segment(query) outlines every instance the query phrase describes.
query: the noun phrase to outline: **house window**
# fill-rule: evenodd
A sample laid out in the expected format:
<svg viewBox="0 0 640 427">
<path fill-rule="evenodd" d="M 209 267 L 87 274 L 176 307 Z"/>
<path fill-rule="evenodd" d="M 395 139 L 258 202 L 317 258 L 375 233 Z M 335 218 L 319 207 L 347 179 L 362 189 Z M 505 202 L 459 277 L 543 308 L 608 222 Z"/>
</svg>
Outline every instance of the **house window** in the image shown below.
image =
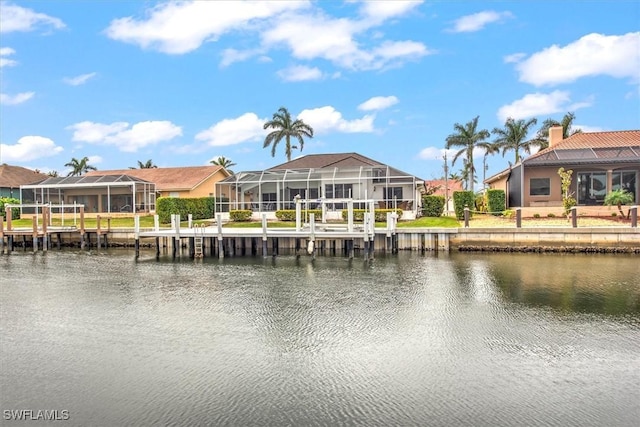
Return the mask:
<svg viewBox="0 0 640 427">
<path fill-rule="evenodd" d="M 530 181 L 530 193 L 529 191 L 530 196 L 550 196 L 550 178 L 531 178 Z"/>
<path fill-rule="evenodd" d="M 326 184 L 325 187 L 325 197 L 328 199 L 339 199 L 352 198 L 353 188 L 352 184 Z M 337 204 L 329 205 L 330 209 L 342 209 L 346 208 L 346 204 L 342 203 L 335 203 Z"/>
<path fill-rule="evenodd" d="M 262 193 L 262 202 L 263 211 L 274 211 L 276 210 L 277 200 L 277 195 L 274 191 L 274 193 Z"/>
<path fill-rule="evenodd" d="M 635 196 L 636 192 L 636 173 L 632 171 L 622 171 L 620 172 L 613 172 L 612 177 L 612 190 L 616 190 L 621 188 L 629 192 Z"/>
<path fill-rule="evenodd" d="M 403 197 L 403 188 L 401 187 L 386 187 L 385 196 L 386 194 L 386 200 L 393 203 L 394 197 L 398 202 L 402 201 Z"/>
<path fill-rule="evenodd" d="M 607 181 L 606 172 L 580 172 L 577 177 L 577 200 L 578 204 L 601 204 L 604 200 L 606 193 L 606 183 Z"/>
</svg>

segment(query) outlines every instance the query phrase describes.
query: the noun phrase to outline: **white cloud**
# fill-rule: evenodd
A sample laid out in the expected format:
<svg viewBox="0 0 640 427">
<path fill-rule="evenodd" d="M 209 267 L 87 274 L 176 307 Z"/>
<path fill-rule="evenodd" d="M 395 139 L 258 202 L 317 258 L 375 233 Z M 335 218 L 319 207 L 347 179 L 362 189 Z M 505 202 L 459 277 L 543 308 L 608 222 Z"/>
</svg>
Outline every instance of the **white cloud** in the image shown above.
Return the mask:
<svg viewBox="0 0 640 427">
<path fill-rule="evenodd" d="M 319 13 L 315 15 L 291 15 L 286 17 L 262 34 L 263 43 L 268 47 L 283 45 L 290 49 L 294 57 L 302 60 L 325 59 L 337 66 L 353 70 L 374 70 L 416 59 L 433 53 L 422 43 L 411 41 L 383 41 L 380 45 L 365 49 L 355 39 L 356 35 L 367 31 L 376 23 L 364 21 L 355 21 L 347 19 L 335 19 Z"/>
<path fill-rule="evenodd" d="M 16 105 L 25 102 L 33 97 L 36 94 L 33 92 L 25 92 L 23 93 L 19 93 L 15 95 L 9 95 L 4 93 L 0 94 L 0 104 L 7 105 Z"/>
<path fill-rule="evenodd" d="M 381 96 L 376 96 L 360 104 L 357 108 L 364 111 L 379 110 L 385 109 L 398 103 L 399 101 L 397 97 L 393 96 L 389 96 L 385 97 Z"/>
<path fill-rule="evenodd" d="M 7 47 L 2 47 L 4 48 L 0 48 L 0 68 L 7 66 L 14 66 L 18 64 L 18 62 L 12 59 L 6 58 L 6 56 L 13 55 L 15 52 L 15 50 L 11 48 Z"/>
<path fill-rule="evenodd" d="M 217 1 L 181 2 L 172 1 L 152 7 L 145 19 L 137 19 L 132 16 L 113 20 L 106 30 L 107 37 L 170 54 L 183 54 L 199 48 L 204 42 L 217 40 L 220 36 L 237 29 L 246 29 L 253 23 L 292 10 L 308 6 L 308 1 L 263 1 L 257 2 Z"/>
<path fill-rule="evenodd" d="M 29 162 L 41 158 L 53 156 L 63 151 L 62 147 L 56 145 L 52 139 L 40 136 L 24 136 L 14 145 L 9 145 L 1 144 L 0 152 L 2 156 L 2 162 Z"/>
<path fill-rule="evenodd" d="M 91 156 L 88 156 L 88 163 L 92 165 L 94 165 L 102 163 L 103 160 L 101 156 L 95 155 Z"/>
<path fill-rule="evenodd" d="M 75 141 L 106 145 L 115 145 L 120 151 L 127 152 L 135 152 L 141 148 L 156 144 L 160 142 L 170 140 L 178 136 L 182 135 L 182 129 L 169 121 L 150 121 L 140 122 L 131 126 L 126 122 L 117 122 L 110 124 L 92 123 L 94 122 L 85 121 L 66 127 L 74 131 L 72 140 Z"/>
<path fill-rule="evenodd" d="M 575 130 L 579 129 L 583 132 L 587 133 L 588 132 L 603 132 L 607 130 L 603 128 L 596 126 L 583 125 L 575 124 L 577 125 L 572 125 L 572 129 Z"/>
<path fill-rule="evenodd" d="M 527 94 L 522 98 L 500 108 L 497 114 L 498 118 L 503 121 L 510 117 L 516 120 L 525 118 L 534 117 L 541 115 L 548 115 L 560 112 L 572 111 L 592 105 L 592 101 L 590 100 L 575 103 L 571 103 L 569 92 L 557 90 L 547 94 L 539 93 Z"/>
<path fill-rule="evenodd" d="M 636 83 L 640 81 L 640 31 L 619 36 L 615 35 L 610 36 L 594 33 L 586 35 L 574 42 L 562 47 L 554 45 L 532 55 L 517 65 L 516 69 L 520 73 L 519 80 L 536 86 L 549 85 L 572 82 L 582 77 L 601 75 L 605 75 L 617 78 L 629 78 Z"/>
<path fill-rule="evenodd" d="M 453 27 L 450 31 L 455 33 L 466 32 L 473 32 L 481 30 L 488 24 L 496 22 L 500 22 L 508 18 L 512 18 L 514 16 L 509 12 L 485 11 L 461 17 L 455 21 Z"/>
<path fill-rule="evenodd" d="M 526 53 L 515 53 L 505 56 L 503 59 L 505 63 L 517 63 L 519 62 L 526 57 Z"/>
<path fill-rule="evenodd" d="M 52 27 L 55 29 L 60 29 L 66 26 L 60 19 L 36 12 L 30 9 L 21 7 L 7 2 L 1 2 L 2 13 L 0 15 L 0 33 L 7 33 L 17 31 L 32 31 L 39 27 Z"/>
<path fill-rule="evenodd" d="M 315 67 L 311 67 L 300 65 L 296 66 L 292 66 L 283 70 L 279 70 L 277 74 L 282 80 L 287 81 L 295 82 L 300 81 L 319 80 L 323 78 L 324 76 L 321 70 Z"/>
<path fill-rule="evenodd" d="M 423 1 L 410 0 L 406 1 L 402 0 L 396 0 L 394 1 L 367 1 L 362 3 L 361 13 L 374 21 L 381 21 L 398 16 L 403 15 L 419 6 Z"/>
<path fill-rule="evenodd" d="M 241 62 L 246 60 L 252 57 L 260 54 L 260 50 L 239 50 L 231 48 L 223 50 L 222 55 L 222 59 L 220 63 L 220 67 L 226 67 L 236 62 Z"/>
<path fill-rule="evenodd" d="M 72 86 L 76 86 L 84 84 L 90 79 L 96 76 L 97 75 L 96 71 L 91 73 L 84 74 L 74 77 L 67 77 L 63 79 L 63 82 Z"/>
<path fill-rule="evenodd" d="M 346 133 L 369 133 L 374 131 L 373 121 L 374 115 L 366 115 L 359 119 L 350 120 L 345 120 L 340 113 L 331 106 L 326 106 L 313 109 L 305 109 L 297 116 L 314 129 L 314 134 L 326 133 L 332 131 L 336 131 Z"/>
<path fill-rule="evenodd" d="M 234 119 L 225 119 L 215 124 L 209 128 L 198 133 L 195 138 L 200 141 L 204 141 L 211 146 L 225 146 L 238 144 L 243 142 L 263 140 L 267 133 L 263 126 L 266 120 L 260 118 L 254 113 L 246 113 Z"/>
</svg>

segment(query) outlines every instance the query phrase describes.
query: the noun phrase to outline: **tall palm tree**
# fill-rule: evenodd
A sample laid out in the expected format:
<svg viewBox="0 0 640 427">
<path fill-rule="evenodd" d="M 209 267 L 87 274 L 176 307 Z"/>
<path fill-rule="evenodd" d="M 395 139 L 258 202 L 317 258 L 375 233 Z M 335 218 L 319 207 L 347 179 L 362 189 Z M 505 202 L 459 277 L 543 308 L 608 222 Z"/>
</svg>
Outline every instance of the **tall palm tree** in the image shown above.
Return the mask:
<svg viewBox="0 0 640 427">
<path fill-rule="evenodd" d="M 452 167 L 458 158 L 464 154 L 466 162 L 463 168 L 467 169 L 465 174 L 468 188 L 473 191 L 475 176 L 475 169 L 473 161 L 473 150 L 491 135 L 487 129 L 477 130 L 479 115 L 472 120 L 464 125 L 457 123 L 454 124 L 454 130 L 457 132 L 450 135 L 446 138 L 446 148 L 449 149 L 453 147 L 462 147 L 455 155 L 452 162 Z"/>
<path fill-rule="evenodd" d="M 47 173 L 48 176 L 53 177 L 58 177 L 59 175 L 58 171 L 52 170 Z"/>
<path fill-rule="evenodd" d="M 291 149 L 298 149 L 298 146 L 291 146 L 291 138 L 298 140 L 300 152 L 302 151 L 304 143 L 304 137 L 313 138 L 314 133 L 313 128 L 299 119 L 293 121 L 289 112 L 285 107 L 281 107 L 277 112 L 273 114 L 272 120 L 267 121 L 262 128 L 267 129 L 275 129 L 265 137 L 263 148 L 266 148 L 271 145 L 272 149 L 271 151 L 272 157 L 275 157 L 276 148 L 280 140 L 285 139 L 285 153 L 288 162 L 291 160 Z"/>
<path fill-rule="evenodd" d="M 549 143 L 549 128 L 557 126 L 562 126 L 563 132 L 563 139 L 567 138 L 572 135 L 583 132 L 581 129 L 572 129 L 572 126 L 575 119 L 575 114 L 572 112 L 568 112 L 563 117 L 561 121 L 559 121 L 552 119 L 546 119 L 543 123 L 537 134 L 537 145 L 542 149 L 547 148 Z"/>
<path fill-rule="evenodd" d="M 67 176 L 80 176 L 89 171 L 97 170 L 97 168 L 89 164 L 89 158 L 85 156 L 81 159 L 72 158 L 70 162 L 63 165 L 72 169 Z"/>
<path fill-rule="evenodd" d="M 143 163 L 144 162 L 138 160 L 137 163 L 138 163 L 138 167 L 129 167 L 129 169 L 146 169 L 157 168 L 157 164 L 156 166 L 151 159 L 150 159 L 145 162 Z"/>
<path fill-rule="evenodd" d="M 227 159 L 227 158 L 223 156 L 219 156 L 218 158 L 210 161 L 211 164 L 221 166 L 225 168 L 229 173 L 233 175 L 235 173 L 230 169 L 232 166 L 236 166 L 236 162 L 235 164 L 231 159 Z"/>
<path fill-rule="evenodd" d="M 494 142 L 480 142 L 477 146 L 484 150 L 483 161 L 483 186 L 486 179 L 486 172 L 488 169 L 487 160 L 487 156 L 499 153 L 500 149 L 499 145 Z"/>
<path fill-rule="evenodd" d="M 501 149 L 503 157 L 507 151 L 513 150 L 515 153 L 515 161 L 516 165 L 521 160 L 520 153 L 521 150 L 529 154 L 532 147 L 537 145 L 536 139 L 530 140 L 526 140 L 528 134 L 531 128 L 537 124 L 537 119 L 533 118 L 528 120 L 521 119 L 516 121 L 512 118 L 508 118 L 505 123 L 504 128 L 494 128 L 492 132 L 496 137 L 494 143 Z"/>
</svg>

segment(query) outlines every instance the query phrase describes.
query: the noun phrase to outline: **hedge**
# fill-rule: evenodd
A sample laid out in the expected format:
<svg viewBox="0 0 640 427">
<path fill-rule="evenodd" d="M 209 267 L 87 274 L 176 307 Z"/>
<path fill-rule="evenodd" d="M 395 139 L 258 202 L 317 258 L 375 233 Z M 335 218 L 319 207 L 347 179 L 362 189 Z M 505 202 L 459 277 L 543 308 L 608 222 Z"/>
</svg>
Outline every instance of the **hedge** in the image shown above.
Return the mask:
<svg viewBox="0 0 640 427">
<path fill-rule="evenodd" d="M 233 221 L 242 222 L 249 221 L 251 220 L 252 212 L 251 210 L 230 210 L 229 215 L 231 220 Z"/>
<path fill-rule="evenodd" d="M 444 210 L 445 200 L 445 196 L 428 195 L 424 195 L 422 199 L 422 212 L 424 216 L 431 217 L 440 217 Z"/>
<path fill-rule="evenodd" d="M 473 209 L 475 205 L 475 195 L 473 191 L 454 191 L 453 196 L 454 204 L 454 208 L 456 215 L 457 219 L 461 220 L 464 219 L 464 210 L 465 206 Z M 470 211 L 470 216 L 472 216 L 473 211 Z"/>
<path fill-rule="evenodd" d="M 386 222 L 388 212 L 394 212 L 394 209 L 374 209 L 375 222 Z M 353 209 L 353 217 L 354 221 L 363 222 L 364 220 L 364 213 L 367 211 L 364 209 Z M 341 213 L 343 220 L 347 221 L 348 217 L 348 209 L 343 209 Z M 395 209 L 399 219 L 402 217 L 403 211 L 402 209 Z"/>
<path fill-rule="evenodd" d="M 179 214 L 182 218 L 186 218 L 191 213 L 192 219 L 197 220 L 211 218 L 214 216 L 215 209 L 215 198 L 211 197 L 195 198 L 185 198 L 161 197 L 156 200 L 156 212 L 159 216 L 159 221 L 164 224 L 171 222 L 171 214 Z"/>
<path fill-rule="evenodd" d="M 5 204 L 20 204 L 20 200 L 14 198 L 10 198 L 6 197 L 4 198 L 0 198 L 0 206 L 1 214 L 6 220 L 6 213 Z M 19 219 L 20 217 L 20 208 L 12 208 L 12 219 Z"/>
<path fill-rule="evenodd" d="M 281 221 L 296 221 L 296 209 L 292 210 L 277 210 L 275 214 L 277 219 Z M 309 216 L 312 212 L 314 215 L 316 220 L 320 220 L 322 216 L 322 210 L 318 209 L 313 209 L 307 210 L 301 209 L 301 217 L 302 221 L 309 222 Z"/>
<path fill-rule="evenodd" d="M 488 208 L 488 212 L 496 216 L 500 216 L 506 208 L 506 204 L 505 191 L 500 189 L 487 189 Z"/>
</svg>

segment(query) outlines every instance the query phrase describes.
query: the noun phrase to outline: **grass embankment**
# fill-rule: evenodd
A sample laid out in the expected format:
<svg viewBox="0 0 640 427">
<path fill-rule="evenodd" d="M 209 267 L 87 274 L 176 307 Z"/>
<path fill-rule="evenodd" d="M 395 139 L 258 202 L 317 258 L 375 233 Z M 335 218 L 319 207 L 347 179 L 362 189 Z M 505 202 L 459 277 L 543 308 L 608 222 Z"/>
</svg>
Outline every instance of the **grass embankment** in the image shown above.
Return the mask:
<svg viewBox="0 0 640 427">
<path fill-rule="evenodd" d="M 422 217 L 415 220 L 398 222 L 398 228 L 456 228 L 464 226 L 463 222 L 453 217 Z M 515 228 L 515 219 L 488 215 L 476 215 L 471 218 L 469 225 L 472 228 L 497 227 Z M 571 226 L 570 220 L 560 217 L 554 218 L 522 218 L 522 227 L 548 227 Z M 617 218 L 600 218 L 578 217 L 578 227 L 616 226 L 628 226 L 628 222 Z M 119 217 L 110 219 L 110 228 L 134 228 L 134 221 L 133 217 L 127 218 Z M 261 220 L 250 222 L 226 222 L 223 227 L 244 228 L 262 228 Z M 296 222 L 268 221 L 268 228 L 294 228 Z M 12 227 L 17 228 L 28 228 L 32 226 L 32 218 L 12 220 Z M 154 216 L 140 216 L 140 228 L 154 228 Z M 85 228 L 92 229 L 96 228 L 96 218 L 85 218 Z M 72 219 L 66 218 L 64 224 L 66 226 L 74 226 L 79 227 L 79 219 L 75 224 Z M 215 223 L 211 220 L 194 220 L 193 224 L 200 224 L 211 225 Z M 52 218 L 52 226 L 63 226 L 60 218 Z M 101 218 L 101 229 L 107 229 L 107 219 Z M 382 222 L 374 225 L 381 228 L 386 227 L 386 223 Z M 171 224 L 160 224 L 161 228 L 169 228 Z M 183 221 L 181 225 L 185 228 L 189 222 Z M 343 222 L 336 223 L 331 224 L 347 224 Z"/>
</svg>

